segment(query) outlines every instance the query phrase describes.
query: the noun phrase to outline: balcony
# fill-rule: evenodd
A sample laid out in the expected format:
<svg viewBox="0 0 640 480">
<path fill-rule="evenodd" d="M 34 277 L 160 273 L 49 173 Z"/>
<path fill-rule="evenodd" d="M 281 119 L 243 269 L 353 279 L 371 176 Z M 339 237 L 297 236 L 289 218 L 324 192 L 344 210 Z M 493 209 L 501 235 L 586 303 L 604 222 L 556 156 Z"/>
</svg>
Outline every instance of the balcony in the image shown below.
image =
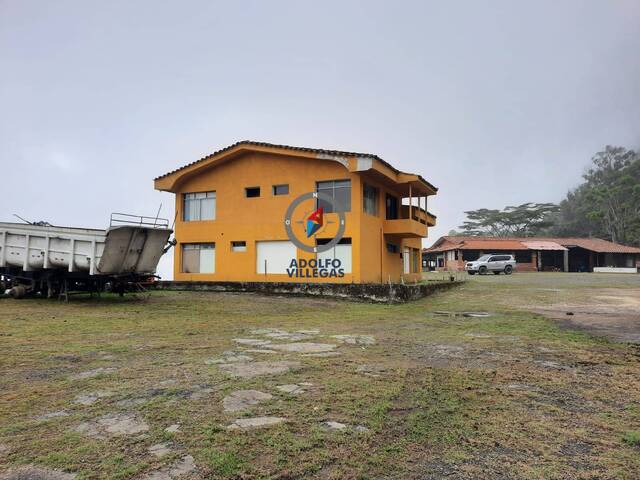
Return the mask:
<svg viewBox="0 0 640 480">
<path fill-rule="evenodd" d="M 424 212 L 425 219 L 427 226 L 432 227 L 436 225 L 436 221 L 437 217 L 429 212 L 428 211 L 426 212 L 422 211 Z"/>
<path fill-rule="evenodd" d="M 400 210 L 400 218 L 396 219 L 388 219 L 384 221 L 383 230 L 385 234 L 396 235 L 407 237 L 423 237 L 427 236 L 427 227 L 435 226 L 436 222 L 436 217 L 430 213 L 419 207 L 413 206 L 410 213 L 409 205 L 403 205 Z"/>
<path fill-rule="evenodd" d="M 383 234 L 396 235 L 404 237 L 414 237 L 419 238 L 426 237 L 427 233 L 427 228 L 426 224 L 419 221 L 407 218 L 402 219 L 383 220 Z"/>
</svg>

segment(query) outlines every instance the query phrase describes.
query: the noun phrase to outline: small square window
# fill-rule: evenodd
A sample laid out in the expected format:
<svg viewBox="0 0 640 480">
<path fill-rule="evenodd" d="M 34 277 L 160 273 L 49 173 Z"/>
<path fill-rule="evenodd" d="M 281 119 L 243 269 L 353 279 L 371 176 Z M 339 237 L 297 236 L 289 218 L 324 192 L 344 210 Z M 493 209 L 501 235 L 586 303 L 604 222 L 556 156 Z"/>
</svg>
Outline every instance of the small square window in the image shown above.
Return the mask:
<svg viewBox="0 0 640 480">
<path fill-rule="evenodd" d="M 248 187 L 246 188 L 245 189 L 245 193 L 247 198 L 251 198 L 260 197 L 260 187 Z"/>
<path fill-rule="evenodd" d="M 246 242 L 244 241 L 232 241 L 231 244 L 231 248 L 233 252 L 246 252 Z"/>
<path fill-rule="evenodd" d="M 273 185 L 273 194 L 274 196 L 281 195 L 288 195 L 289 193 L 289 185 L 287 184 L 283 184 L 281 185 Z"/>
</svg>

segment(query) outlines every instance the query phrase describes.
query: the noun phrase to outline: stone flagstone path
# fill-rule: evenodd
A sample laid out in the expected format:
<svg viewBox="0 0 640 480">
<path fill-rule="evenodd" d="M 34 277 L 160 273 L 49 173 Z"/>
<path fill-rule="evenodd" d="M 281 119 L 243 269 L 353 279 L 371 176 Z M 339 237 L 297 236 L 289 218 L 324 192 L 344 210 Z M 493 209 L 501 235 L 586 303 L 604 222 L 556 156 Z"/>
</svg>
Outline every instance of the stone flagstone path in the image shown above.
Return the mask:
<svg viewBox="0 0 640 480">
<path fill-rule="evenodd" d="M 188 455 L 183 457 L 170 466 L 161 469 L 154 472 L 149 473 L 142 477 L 143 480 L 170 480 L 177 479 L 183 475 L 193 472 L 196 468 L 194 458 L 190 455 Z"/>
<path fill-rule="evenodd" d="M 281 417 L 272 417 L 267 416 L 263 417 L 243 418 L 235 420 L 230 426 L 226 427 L 231 430 L 237 429 L 256 428 L 272 426 L 281 423 L 286 422 L 286 419 Z"/>
<path fill-rule="evenodd" d="M 86 406 L 90 405 L 96 402 L 100 399 L 108 397 L 114 395 L 110 392 L 106 391 L 98 391 L 79 395 L 74 398 L 74 403 Z"/>
<path fill-rule="evenodd" d="M 315 353 L 328 352 L 333 350 L 338 346 L 334 344 L 317 343 L 305 342 L 293 342 L 295 343 L 283 344 L 274 344 L 270 345 L 270 348 L 276 350 L 285 352 L 306 353 Z"/>
<path fill-rule="evenodd" d="M 263 361 L 255 362 L 247 353 L 258 354 L 299 354 L 304 357 L 330 357 L 340 355 L 336 349 L 339 345 L 331 343 L 318 343 L 303 341 L 320 336 L 320 330 L 300 330 L 292 332 L 277 328 L 250 329 L 249 334 L 255 337 L 266 337 L 270 340 L 262 338 L 233 338 L 234 342 L 244 348 L 244 354 L 231 351 L 224 352 L 222 357 L 206 361 L 211 365 L 217 365 L 219 369 L 234 378 L 248 379 L 256 377 L 281 375 L 301 368 L 301 363 L 294 361 Z M 271 394 L 253 390 L 238 390 L 224 397 L 222 404 L 225 412 L 232 412 L 247 410 L 273 398 Z M 287 418 L 271 416 L 258 416 L 237 419 L 227 426 L 229 430 L 267 427 L 285 422 Z M 374 337 L 366 335 L 331 335 L 337 342 L 348 345 L 370 346 L 376 343 Z M 308 381 L 295 384 L 276 385 L 275 389 L 282 393 L 295 396 L 305 393 L 305 387 L 313 386 Z M 352 427 L 338 422 L 328 421 L 323 423 L 324 428 L 336 430 L 351 429 L 357 432 L 369 431 L 365 426 Z M 358 372 L 377 377 L 384 372 L 382 368 L 367 365 L 359 367 Z"/>
<path fill-rule="evenodd" d="M 101 417 L 93 421 L 84 422 L 74 428 L 75 432 L 96 438 L 104 438 L 110 436 L 129 436 L 149 431 L 149 425 L 136 415 L 129 413 L 113 413 Z"/>
<path fill-rule="evenodd" d="M 339 355 L 338 344 L 347 345 L 369 346 L 377 343 L 371 335 L 329 335 L 336 343 L 315 343 L 307 340 L 323 336 L 318 329 L 299 330 L 292 332 L 277 328 L 251 329 L 250 334 L 258 338 L 233 338 L 241 351 L 227 350 L 216 357 L 205 360 L 205 364 L 215 366 L 234 379 L 248 379 L 280 375 L 301 370 L 302 362 L 287 360 L 255 361 L 252 354 L 283 355 L 287 358 L 293 355 L 304 357 L 331 357 Z M 77 433 L 96 438 L 144 436 L 151 428 L 138 413 L 126 411 L 109 413 L 80 423 L 71 429 Z M 229 413 L 246 412 L 276 400 L 282 401 L 283 395 L 297 396 L 305 393 L 313 384 L 308 381 L 289 384 L 269 386 L 281 396 L 253 389 L 232 391 L 222 399 L 222 409 Z M 77 474 L 34 466 L 25 466 L 0 473 L 0 480 L 74 480 Z M 142 480 L 174 480 L 197 470 L 193 456 L 185 455 L 174 463 L 138 477 Z M 288 422 L 288 418 L 266 415 L 238 418 L 227 425 L 227 430 L 241 430 L 270 427 Z M 114 404 L 121 408 L 136 407 L 168 391 L 164 388 L 155 388 L 136 396 L 120 400 Z M 179 399 L 202 400 L 215 391 L 210 385 L 195 385 L 174 394 L 173 402 Z M 94 391 L 76 395 L 72 402 L 76 408 L 88 407 L 102 399 L 116 395 L 109 391 Z M 72 380 L 84 380 L 118 371 L 116 367 L 100 367 L 68 376 Z M 350 430 L 361 433 L 369 430 L 365 427 L 328 420 L 321 423 L 322 427 L 331 430 Z M 150 456 L 161 458 L 174 452 L 169 443 L 159 443 L 146 447 Z M 366 375 L 377 376 L 385 373 L 385 369 L 378 365 L 361 365 L 357 371 Z M 50 420 L 71 415 L 65 410 L 43 413 L 37 420 Z M 180 424 L 174 424 L 164 428 L 165 432 L 180 433 Z M 10 451 L 8 446 L 0 444 L 0 456 Z M 177 381 L 170 379 L 162 382 L 162 386 L 174 385 Z"/>
<path fill-rule="evenodd" d="M 226 364 L 219 365 L 219 368 L 226 373 L 233 377 L 240 378 L 251 378 L 259 376 L 274 375 L 282 374 L 294 370 L 301 368 L 300 362 L 290 361 L 266 361 L 262 362 L 257 362 L 246 364 L 242 363 Z"/>
<path fill-rule="evenodd" d="M 271 394 L 265 393 L 255 390 L 240 390 L 231 393 L 223 398 L 223 404 L 224 410 L 228 412 L 235 412 L 245 410 L 257 404 L 271 400 L 273 397 Z"/>
<path fill-rule="evenodd" d="M 10 470 L 4 473 L 0 473 L 0 480 L 74 480 L 77 476 L 77 474 L 63 472 L 58 470 L 49 469 L 32 466 L 22 466 Z"/>
</svg>

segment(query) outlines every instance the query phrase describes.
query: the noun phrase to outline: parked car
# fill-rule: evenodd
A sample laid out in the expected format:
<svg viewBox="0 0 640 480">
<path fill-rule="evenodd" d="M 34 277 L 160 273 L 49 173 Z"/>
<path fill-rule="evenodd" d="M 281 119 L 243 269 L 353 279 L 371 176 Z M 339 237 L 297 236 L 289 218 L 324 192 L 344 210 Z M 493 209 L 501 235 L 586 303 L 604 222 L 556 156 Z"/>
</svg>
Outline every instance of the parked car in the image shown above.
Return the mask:
<svg viewBox="0 0 640 480">
<path fill-rule="evenodd" d="M 491 272 L 498 275 L 502 272 L 507 275 L 510 275 L 516 267 L 517 264 L 513 255 L 493 254 L 488 254 L 482 256 L 476 260 L 465 264 L 465 269 L 470 275 L 479 274 L 484 274 Z"/>
</svg>

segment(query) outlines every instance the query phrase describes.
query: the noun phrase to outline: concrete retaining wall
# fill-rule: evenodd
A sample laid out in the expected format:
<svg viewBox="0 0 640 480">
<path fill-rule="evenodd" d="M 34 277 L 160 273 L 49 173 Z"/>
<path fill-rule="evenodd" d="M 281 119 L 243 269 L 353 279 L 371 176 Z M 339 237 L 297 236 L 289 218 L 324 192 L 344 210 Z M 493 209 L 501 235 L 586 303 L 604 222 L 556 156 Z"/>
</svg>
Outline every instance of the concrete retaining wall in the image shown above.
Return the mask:
<svg viewBox="0 0 640 480">
<path fill-rule="evenodd" d="M 263 294 L 279 295 L 284 294 L 307 296 L 318 296 L 330 298 L 339 298 L 380 303 L 401 303 L 420 299 L 437 291 L 449 289 L 464 282 L 457 281 L 430 282 L 416 285 L 386 284 L 354 284 L 300 283 L 220 282 L 198 282 L 160 281 L 154 284 L 158 290 L 191 291 L 234 292 L 253 292 Z"/>
</svg>

